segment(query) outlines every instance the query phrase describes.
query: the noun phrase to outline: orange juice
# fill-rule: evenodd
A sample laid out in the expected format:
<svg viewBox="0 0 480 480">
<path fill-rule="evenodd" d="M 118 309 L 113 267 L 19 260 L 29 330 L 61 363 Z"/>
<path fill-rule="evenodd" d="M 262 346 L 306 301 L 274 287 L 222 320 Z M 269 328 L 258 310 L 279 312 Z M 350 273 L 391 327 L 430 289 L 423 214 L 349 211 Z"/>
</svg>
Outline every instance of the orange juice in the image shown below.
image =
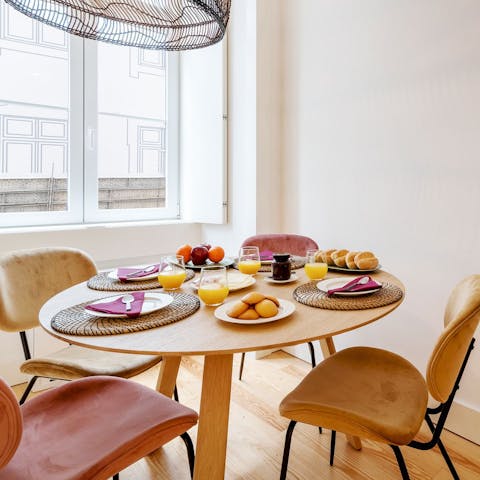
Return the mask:
<svg viewBox="0 0 480 480">
<path fill-rule="evenodd" d="M 172 272 L 166 271 L 168 272 L 163 272 L 159 273 L 158 278 L 159 282 L 165 290 L 171 290 L 176 289 L 180 287 L 184 281 L 186 277 L 186 271 L 176 272 Z"/>
<path fill-rule="evenodd" d="M 326 263 L 320 263 L 317 262 L 313 263 L 306 263 L 304 267 L 306 275 L 312 280 L 319 280 L 323 278 L 324 278 L 328 271 L 328 267 Z"/>
<path fill-rule="evenodd" d="M 260 261 L 252 260 L 243 260 L 245 261 L 240 261 L 238 264 L 238 268 L 241 273 L 252 275 L 257 273 L 261 266 L 261 262 Z"/>
<path fill-rule="evenodd" d="M 229 291 L 228 287 L 217 283 L 212 283 L 210 284 L 206 284 L 202 286 L 198 289 L 198 295 L 205 304 L 214 306 L 219 305 L 223 302 L 228 295 Z"/>
</svg>

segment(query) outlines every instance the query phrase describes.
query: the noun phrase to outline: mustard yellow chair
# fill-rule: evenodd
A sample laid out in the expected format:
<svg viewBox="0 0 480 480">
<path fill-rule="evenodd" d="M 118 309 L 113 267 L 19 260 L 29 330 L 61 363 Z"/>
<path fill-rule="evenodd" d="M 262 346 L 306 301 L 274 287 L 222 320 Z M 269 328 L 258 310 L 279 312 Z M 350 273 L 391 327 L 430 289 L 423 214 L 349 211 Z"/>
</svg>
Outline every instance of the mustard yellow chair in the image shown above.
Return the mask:
<svg viewBox="0 0 480 480">
<path fill-rule="evenodd" d="M 260 252 L 265 251 L 270 251 L 274 253 L 287 253 L 298 256 L 305 256 L 307 250 L 319 249 L 317 243 L 309 237 L 295 234 L 272 233 L 270 234 L 260 234 L 248 237 L 243 242 L 241 247 L 248 246 L 257 246 Z M 311 360 L 312 367 L 315 367 L 316 363 L 313 342 L 307 342 Z M 243 371 L 245 359 L 245 353 L 242 353 L 239 374 L 239 380 L 242 380 Z"/>
<path fill-rule="evenodd" d="M 67 380 L 72 380 L 90 376 L 105 375 L 130 378 L 150 368 L 161 361 L 161 356 L 149 356 L 106 352 L 69 345 L 54 353 L 32 359 L 25 331 L 39 326 L 38 314 L 43 304 L 50 298 L 61 291 L 88 279 L 98 272 L 93 261 L 86 253 L 76 249 L 59 247 L 15 251 L 0 257 L 0 329 L 9 332 L 19 332 L 26 361 L 21 365 L 20 371 L 33 376 L 19 402 L 23 405 L 38 377 Z"/>
<path fill-rule="evenodd" d="M 388 444 L 394 451 L 403 479 L 409 479 L 407 468 L 399 446 L 406 446 L 426 450 L 438 445 L 454 479 L 460 479 L 441 440 L 440 436 L 475 340 L 473 336 L 480 320 L 480 275 L 471 275 L 457 285 L 449 297 L 444 317 L 445 327 L 438 340 L 428 363 L 426 380 L 410 362 L 400 356 L 385 350 L 366 347 L 356 347 L 345 349 L 326 359 L 310 372 L 298 386 L 284 398 L 279 407 L 281 415 L 291 420 L 287 430 L 281 475 L 281 480 L 286 478 L 291 437 L 296 423 L 300 422 L 332 429 L 330 464 L 333 464 L 336 431 Z M 433 437 L 426 443 L 413 440 L 425 419 Z M 434 408 L 427 408 L 428 394 L 440 403 Z M 431 414 L 440 414 L 435 426 L 431 418 Z"/>
</svg>

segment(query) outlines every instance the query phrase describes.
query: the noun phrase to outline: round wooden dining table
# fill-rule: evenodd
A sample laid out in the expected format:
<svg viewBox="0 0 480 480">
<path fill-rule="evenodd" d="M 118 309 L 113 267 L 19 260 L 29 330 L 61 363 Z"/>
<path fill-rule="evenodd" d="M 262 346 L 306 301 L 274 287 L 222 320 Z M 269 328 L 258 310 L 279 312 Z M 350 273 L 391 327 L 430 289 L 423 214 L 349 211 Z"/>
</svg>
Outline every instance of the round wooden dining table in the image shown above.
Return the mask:
<svg viewBox="0 0 480 480">
<path fill-rule="evenodd" d="M 302 269 L 296 271 L 299 281 L 282 284 L 267 282 L 265 277 L 270 273 L 255 275 L 256 283 L 248 288 L 230 293 L 226 301 L 237 300 L 250 291 L 257 291 L 294 302 L 295 311 L 288 317 L 270 323 L 243 325 L 230 323 L 217 319 L 214 315 L 215 308 L 203 305 L 192 315 L 180 321 L 144 331 L 114 335 L 90 336 L 78 336 L 62 334 L 52 328 L 51 321 L 56 313 L 74 305 L 107 297 L 119 293 L 93 290 L 87 287 L 86 282 L 72 287 L 58 294 L 47 301 L 40 311 L 40 323 L 48 333 L 67 342 L 85 347 L 109 351 L 163 356 L 157 386 L 157 390 L 168 396 L 172 396 L 182 355 L 204 355 L 204 366 L 197 438 L 194 479 L 220 480 L 224 478 L 232 376 L 233 353 L 278 349 L 284 347 L 319 340 L 323 355 L 328 356 L 335 353 L 334 336 L 359 328 L 381 318 L 397 308 L 404 298 L 382 307 L 359 310 L 330 310 L 312 307 L 294 301 L 292 295 L 295 288 L 308 281 Z M 396 285 L 405 291 L 401 281 L 384 270 L 370 274 L 375 280 Z M 195 293 L 188 281 L 181 289 L 187 293 Z M 357 449 L 361 446 L 359 439 L 349 438 L 350 443 Z M 327 278 L 343 276 L 337 272 L 329 272 Z M 347 280 L 355 277 L 344 275 Z"/>
</svg>

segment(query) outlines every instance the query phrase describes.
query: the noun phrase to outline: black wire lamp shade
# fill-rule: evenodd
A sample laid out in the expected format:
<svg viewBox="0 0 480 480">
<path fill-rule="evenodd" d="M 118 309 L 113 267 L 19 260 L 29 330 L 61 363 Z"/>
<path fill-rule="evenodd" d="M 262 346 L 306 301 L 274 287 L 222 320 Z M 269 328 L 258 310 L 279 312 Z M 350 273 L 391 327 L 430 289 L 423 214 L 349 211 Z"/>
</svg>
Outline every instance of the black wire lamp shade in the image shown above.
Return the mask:
<svg viewBox="0 0 480 480">
<path fill-rule="evenodd" d="M 224 36 L 229 17 L 231 0 L 4 0 L 11 6 L 30 17 L 78 36 L 111 43 L 148 49 L 171 50 L 187 50 L 205 47 L 220 41 Z"/>
</svg>

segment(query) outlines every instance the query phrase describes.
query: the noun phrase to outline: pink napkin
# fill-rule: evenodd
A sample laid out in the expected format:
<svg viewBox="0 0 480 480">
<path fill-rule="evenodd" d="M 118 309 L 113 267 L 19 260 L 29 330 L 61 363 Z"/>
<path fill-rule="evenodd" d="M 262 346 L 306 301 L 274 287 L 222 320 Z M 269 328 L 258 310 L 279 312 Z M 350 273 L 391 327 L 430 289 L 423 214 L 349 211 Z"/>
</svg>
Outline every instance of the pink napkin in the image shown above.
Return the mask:
<svg viewBox="0 0 480 480">
<path fill-rule="evenodd" d="M 351 281 L 346 284 L 342 287 L 328 290 L 327 294 L 330 296 L 338 292 L 358 292 L 368 290 L 381 289 L 382 285 L 374 280 L 369 276 L 364 275 L 364 276 L 357 277 Z M 358 283 L 364 279 L 368 279 L 367 283 Z"/>
<path fill-rule="evenodd" d="M 110 302 L 92 304 L 85 306 L 85 309 L 92 311 L 96 311 L 106 313 L 126 315 L 130 318 L 135 318 L 139 316 L 141 312 L 144 301 L 145 292 L 141 291 L 132 293 L 134 299 L 131 303 L 131 310 L 126 311 L 126 304 L 122 302 L 122 297 Z"/>
<path fill-rule="evenodd" d="M 260 252 L 260 260 L 263 261 L 273 260 L 273 252 L 269 250 L 265 250 L 265 251 Z"/>
<path fill-rule="evenodd" d="M 160 264 L 155 264 L 157 265 L 152 265 L 143 269 L 141 268 L 117 268 L 117 277 L 121 282 L 125 282 L 131 279 L 135 278 L 139 278 L 150 275 L 159 271 Z M 154 267 L 153 269 L 149 269 L 149 267 Z"/>
</svg>

